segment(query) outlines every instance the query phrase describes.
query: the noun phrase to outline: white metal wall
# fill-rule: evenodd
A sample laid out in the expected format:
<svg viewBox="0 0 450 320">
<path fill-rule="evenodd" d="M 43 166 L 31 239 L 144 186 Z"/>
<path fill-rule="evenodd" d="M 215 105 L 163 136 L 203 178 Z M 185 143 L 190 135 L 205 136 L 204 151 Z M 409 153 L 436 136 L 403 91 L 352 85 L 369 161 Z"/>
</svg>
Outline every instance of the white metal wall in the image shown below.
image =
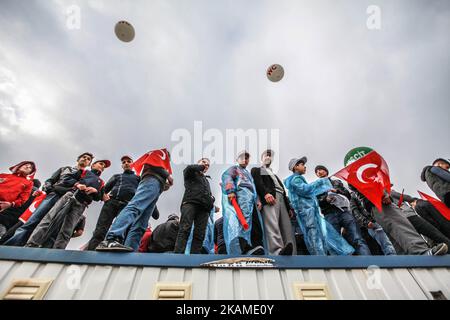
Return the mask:
<svg viewBox="0 0 450 320">
<path fill-rule="evenodd" d="M 332 269 L 328 270 L 314 269 L 283 269 L 214 269 L 194 268 L 190 269 L 176 268 L 97 266 L 35 263 L 28 262 L 0 261 L 0 293 L 4 292 L 14 279 L 23 278 L 51 278 L 55 279 L 45 298 L 50 299 L 152 299 L 155 282 L 193 282 L 192 299 L 256 299 L 260 300 L 283 299 L 293 299 L 293 282 L 327 282 L 333 299 L 433 299 L 429 291 L 441 291 L 450 300 L 450 268 L 420 269 L 380 269 L 379 277 L 381 286 L 375 289 L 370 289 L 369 275 L 365 269 Z M 80 280 L 78 290 L 76 287 L 78 275 Z"/>
</svg>

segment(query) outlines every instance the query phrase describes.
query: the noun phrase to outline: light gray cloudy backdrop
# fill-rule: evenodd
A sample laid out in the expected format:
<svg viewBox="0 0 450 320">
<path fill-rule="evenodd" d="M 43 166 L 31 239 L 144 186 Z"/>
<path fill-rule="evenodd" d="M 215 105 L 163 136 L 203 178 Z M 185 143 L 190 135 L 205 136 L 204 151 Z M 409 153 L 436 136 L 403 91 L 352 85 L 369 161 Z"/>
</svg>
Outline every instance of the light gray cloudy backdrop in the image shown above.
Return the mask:
<svg viewBox="0 0 450 320">
<path fill-rule="evenodd" d="M 199 0 L 124 1 L 0 0 L 0 171 L 5 172 L 10 165 L 25 159 L 33 159 L 38 165 L 37 177 L 44 181 L 60 166 L 73 164 L 77 155 L 84 151 L 92 151 L 96 156 L 110 158 L 114 165 L 104 173 L 104 180 L 120 170 L 119 157 L 126 152 L 136 157 L 151 149 L 166 147 L 171 150 L 177 143 L 170 138 L 175 129 L 184 128 L 192 132 L 196 121 L 202 121 L 203 129 L 279 129 L 279 175 L 284 178 L 288 175 L 287 162 L 291 157 L 307 155 L 309 159 L 307 179 L 314 180 L 313 168 L 317 164 L 326 164 L 333 172 L 343 167 L 343 157 L 348 150 L 357 146 L 371 146 L 381 154 L 389 164 L 392 181 L 397 187 L 415 195 L 417 190 L 430 191 L 419 177 L 423 167 L 437 157 L 449 157 L 450 1 L 261 1 L 222 1 Z M 182 170 L 185 165 L 174 165 L 175 187 L 161 196 L 159 204 L 162 219 L 151 222 L 153 226 L 165 220 L 169 213 L 178 212 L 183 191 Z M 130 43 L 120 42 L 114 35 L 114 26 L 119 19 L 131 22 L 136 30 L 136 39 Z M 89 239 L 101 206 L 94 203 L 88 210 L 88 229 L 84 236 L 71 242 L 69 248 L 76 248 Z M 274 62 L 283 65 L 286 73 L 282 82 L 272 83 L 265 76 L 266 68 Z M 381 29 L 369 30 L 366 23 L 369 16 L 366 11 L 369 5 L 377 5 L 381 11 Z M 71 30 L 67 26 L 67 9 L 72 5 L 79 6 L 81 15 L 80 29 Z M 218 184 L 221 173 L 229 164 L 212 166 L 210 173 L 215 194 L 220 195 Z"/>
</svg>

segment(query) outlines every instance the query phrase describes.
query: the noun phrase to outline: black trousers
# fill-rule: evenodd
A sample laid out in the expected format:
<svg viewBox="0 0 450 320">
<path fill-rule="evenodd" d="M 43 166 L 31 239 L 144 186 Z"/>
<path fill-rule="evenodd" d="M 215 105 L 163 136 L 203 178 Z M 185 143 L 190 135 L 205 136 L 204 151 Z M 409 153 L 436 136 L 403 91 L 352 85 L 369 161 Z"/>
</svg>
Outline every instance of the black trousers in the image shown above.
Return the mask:
<svg viewBox="0 0 450 320">
<path fill-rule="evenodd" d="M 431 224 L 436 228 L 443 234 L 448 238 L 450 238 L 450 221 L 445 218 L 440 212 L 436 210 L 432 204 L 426 201 L 420 201 L 420 205 L 416 206 L 416 211 L 420 216 Z"/>
<path fill-rule="evenodd" d="M 414 215 L 416 216 L 412 216 L 408 217 L 408 219 L 417 231 L 421 234 L 431 239 L 435 244 L 442 243 L 446 243 L 449 247 L 450 245 L 450 239 L 448 238 L 430 223 L 418 215 Z"/>
<path fill-rule="evenodd" d="M 104 203 L 102 208 L 92 237 L 88 243 L 87 250 L 91 250 L 91 251 L 95 250 L 98 245 L 104 240 L 107 233 L 113 221 L 118 215 L 120 212 L 128 203 L 120 201 L 111 198 L 111 199 Z"/>
<path fill-rule="evenodd" d="M 194 228 L 193 235 L 190 252 L 192 254 L 200 254 L 205 236 L 209 215 L 209 211 L 198 205 L 190 203 L 186 203 L 181 206 L 181 216 L 178 235 L 177 236 L 174 253 L 184 253 L 186 248 L 187 241 L 191 232 L 192 225 L 194 224 Z"/>
<path fill-rule="evenodd" d="M 21 227 L 24 223 L 23 222 L 19 220 L 16 224 L 11 227 L 12 228 L 7 229 L 7 231 L 0 239 L 0 245 L 7 241 L 8 240 L 13 236 L 14 236 L 16 230 Z"/>
</svg>

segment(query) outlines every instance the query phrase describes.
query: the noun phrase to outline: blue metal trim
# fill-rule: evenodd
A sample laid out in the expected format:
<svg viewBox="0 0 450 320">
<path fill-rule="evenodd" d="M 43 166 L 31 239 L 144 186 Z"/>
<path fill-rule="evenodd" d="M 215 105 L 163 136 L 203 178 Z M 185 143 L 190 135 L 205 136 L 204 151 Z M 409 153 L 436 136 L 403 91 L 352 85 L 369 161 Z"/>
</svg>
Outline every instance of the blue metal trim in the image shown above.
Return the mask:
<svg viewBox="0 0 450 320">
<path fill-rule="evenodd" d="M 0 246 L 0 260 L 17 261 L 24 261 L 46 263 L 78 264 L 146 267 L 168 267 L 191 268 L 199 267 L 203 263 L 229 258 L 236 257 L 227 255 L 193 255 L 146 253 L 111 253 L 88 251 L 77 251 L 35 248 L 31 248 Z M 423 268 L 450 267 L 450 255 L 442 256 L 412 256 L 397 256 L 263 256 L 275 260 L 275 268 L 282 269 L 345 269 L 366 268 L 373 265 L 383 268 Z"/>
</svg>

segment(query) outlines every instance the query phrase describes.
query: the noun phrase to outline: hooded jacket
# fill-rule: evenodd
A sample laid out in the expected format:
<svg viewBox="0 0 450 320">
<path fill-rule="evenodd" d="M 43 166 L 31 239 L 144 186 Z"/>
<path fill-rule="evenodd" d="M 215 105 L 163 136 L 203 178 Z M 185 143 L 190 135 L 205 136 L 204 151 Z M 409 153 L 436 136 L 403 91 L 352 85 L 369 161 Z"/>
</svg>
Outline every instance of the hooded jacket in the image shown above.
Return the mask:
<svg viewBox="0 0 450 320">
<path fill-rule="evenodd" d="M 30 161 L 24 161 L 8 169 L 13 173 L 9 174 L 5 174 L 7 173 L 0 174 L 0 201 L 10 202 L 14 208 L 22 206 L 29 198 L 33 187 L 33 183 L 32 178 L 36 171 L 36 167 L 34 163 Z M 17 173 L 18 168 L 27 163 L 31 163 L 33 166 L 33 171 L 26 177 L 22 176 Z"/>
<path fill-rule="evenodd" d="M 450 172 L 442 168 L 435 166 L 427 166 L 423 168 L 421 175 L 421 180 L 427 183 L 429 187 L 436 195 L 442 202 L 445 202 L 445 195 L 450 193 Z"/>
<path fill-rule="evenodd" d="M 156 252 L 160 253 L 173 251 L 175 247 L 175 244 L 179 229 L 179 218 L 175 215 L 169 215 L 167 222 L 161 224 L 156 227 L 151 235 L 148 250 L 150 252 Z"/>
</svg>

